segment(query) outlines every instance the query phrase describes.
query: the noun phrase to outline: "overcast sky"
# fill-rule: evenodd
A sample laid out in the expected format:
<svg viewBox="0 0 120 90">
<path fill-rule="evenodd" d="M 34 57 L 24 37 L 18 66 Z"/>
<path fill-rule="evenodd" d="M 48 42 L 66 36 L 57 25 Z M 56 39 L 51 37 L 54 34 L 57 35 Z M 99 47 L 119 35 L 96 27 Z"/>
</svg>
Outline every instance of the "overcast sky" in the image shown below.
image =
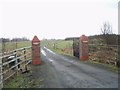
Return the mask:
<svg viewBox="0 0 120 90">
<path fill-rule="evenodd" d="M 9 38 L 20 37 L 24 37 L 24 36 L 30 39 L 32 39 L 34 35 L 37 35 L 40 39 L 47 38 L 54 38 L 59 39 L 57 38 L 63 39 L 67 37 L 77 37 L 83 35 L 81 34 L 90 35 L 100 34 L 101 32 L 100 28 L 105 21 L 109 22 L 112 26 L 113 28 L 113 32 L 117 34 L 118 32 L 118 1 L 120 0 L 0 0 L 0 38 L 2 37 Z"/>
</svg>

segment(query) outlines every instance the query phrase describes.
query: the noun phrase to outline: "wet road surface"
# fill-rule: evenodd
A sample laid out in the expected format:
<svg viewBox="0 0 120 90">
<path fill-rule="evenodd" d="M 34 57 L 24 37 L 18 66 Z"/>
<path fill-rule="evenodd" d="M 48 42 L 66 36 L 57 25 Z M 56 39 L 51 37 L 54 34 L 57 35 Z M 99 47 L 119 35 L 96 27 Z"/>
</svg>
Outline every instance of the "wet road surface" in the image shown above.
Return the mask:
<svg viewBox="0 0 120 90">
<path fill-rule="evenodd" d="M 74 57 L 69 57 L 61 55 L 58 54 L 53 52 L 45 47 L 42 47 L 41 50 L 41 56 L 42 64 L 36 67 L 36 71 L 35 69 L 33 73 L 36 74 L 36 78 L 40 76 L 43 78 L 44 78 L 43 83 L 44 83 L 43 87 L 46 88 L 118 88 L 118 74 L 111 71 L 101 66 L 100 66 L 89 64 L 85 62 L 81 61 Z M 37 71 L 37 75 L 36 73 Z"/>
</svg>

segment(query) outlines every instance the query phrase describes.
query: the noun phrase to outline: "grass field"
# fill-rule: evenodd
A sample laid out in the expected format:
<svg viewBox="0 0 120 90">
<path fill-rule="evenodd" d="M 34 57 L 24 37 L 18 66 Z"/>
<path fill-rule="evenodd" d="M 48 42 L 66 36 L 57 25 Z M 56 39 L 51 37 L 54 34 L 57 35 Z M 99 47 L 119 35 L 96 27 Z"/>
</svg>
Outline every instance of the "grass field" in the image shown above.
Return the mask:
<svg viewBox="0 0 120 90">
<path fill-rule="evenodd" d="M 73 56 L 72 46 L 73 42 L 71 39 L 71 41 L 59 40 L 44 40 L 41 42 L 41 46 L 45 46 L 53 51 L 58 53 L 61 54 Z"/>
<path fill-rule="evenodd" d="M 25 47 L 30 46 L 31 46 L 31 42 L 29 41 L 24 41 L 20 42 L 17 42 L 17 45 L 16 42 L 6 42 L 3 46 L 2 42 L 0 45 L 2 51 L 3 48 L 5 52 L 10 51 L 16 49 Z"/>
<path fill-rule="evenodd" d="M 41 41 L 41 46 L 45 46 L 50 49 L 60 54 L 71 55 L 73 55 L 72 49 L 72 45 L 73 41 L 58 40 L 45 40 Z M 7 42 L 3 45 L 1 42 L 0 47 L 1 52 L 3 48 L 5 52 L 13 50 L 17 48 L 18 49 L 19 48 L 28 47 L 26 46 L 31 46 L 31 41 L 24 41 L 20 42 L 17 42 L 17 45 L 16 42 Z"/>
</svg>

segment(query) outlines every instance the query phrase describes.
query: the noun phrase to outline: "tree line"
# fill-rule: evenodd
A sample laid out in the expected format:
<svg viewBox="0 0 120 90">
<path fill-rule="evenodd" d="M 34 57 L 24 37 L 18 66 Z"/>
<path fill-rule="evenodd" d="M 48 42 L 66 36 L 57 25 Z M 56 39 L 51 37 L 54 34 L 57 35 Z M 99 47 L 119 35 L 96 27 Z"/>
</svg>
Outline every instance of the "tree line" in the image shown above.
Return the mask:
<svg viewBox="0 0 120 90">
<path fill-rule="evenodd" d="M 101 28 L 100 27 L 101 31 L 101 34 L 97 35 L 88 36 L 90 42 L 94 43 L 96 39 L 97 40 L 100 42 L 100 43 L 110 45 L 120 45 L 120 35 L 114 34 L 112 28 L 112 27 L 109 22 L 104 22 Z M 65 40 L 70 40 L 79 39 L 79 37 L 69 37 L 65 38 Z"/>
<path fill-rule="evenodd" d="M 22 38 L 12 38 L 14 39 L 6 38 L 0 38 L 0 40 L 2 43 L 7 42 L 15 42 L 26 41 L 30 41 L 28 38 L 24 37 Z"/>
</svg>

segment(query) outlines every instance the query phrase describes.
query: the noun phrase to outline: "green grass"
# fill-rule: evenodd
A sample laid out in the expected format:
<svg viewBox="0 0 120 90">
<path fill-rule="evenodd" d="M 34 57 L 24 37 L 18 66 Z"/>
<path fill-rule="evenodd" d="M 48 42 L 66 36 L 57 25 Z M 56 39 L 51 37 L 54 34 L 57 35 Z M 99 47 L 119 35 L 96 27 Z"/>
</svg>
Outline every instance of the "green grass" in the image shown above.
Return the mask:
<svg viewBox="0 0 120 90">
<path fill-rule="evenodd" d="M 30 81 L 29 76 L 28 78 L 29 74 L 22 74 L 18 73 L 14 76 L 15 77 L 11 79 L 6 82 L 5 81 L 3 87 L 6 88 L 27 88 L 31 87 L 30 83 L 33 81 Z"/>
<path fill-rule="evenodd" d="M 18 47 L 16 48 L 28 47 L 26 46 L 31 46 L 31 42 L 29 41 L 25 41 L 23 42 L 18 42 Z"/>
<path fill-rule="evenodd" d="M 22 75 L 18 74 L 17 73 L 14 77 L 14 79 L 10 79 L 10 80 L 4 83 L 4 88 L 17 88 L 21 87 L 22 83 L 25 83 L 23 82 L 24 80 L 24 79 Z"/>
<path fill-rule="evenodd" d="M 33 76 L 31 76 L 32 74 L 32 72 L 30 72 L 28 73 L 22 74 L 18 73 L 13 76 L 14 77 L 10 79 L 5 82 L 4 83 L 3 88 L 39 88 L 37 87 L 42 88 L 43 87 L 43 83 L 44 79 L 40 77 L 36 78 L 29 78 Z"/>
<path fill-rule="evenodd" d="M 55 52 L 60 53 L 58 54 L 68 55 L 72 56 L 73 54 L 73 52 L 72 51 L 68 51 L 68 53 L 62 50 L 66 49 L 64 48 L 72 49 L 72 47 L 73 41 L 57 40 L 45 40 L 41 42 L 41 46 L 45 46 Z"/>
<path fill-rule="evenodd" d="M 101 63 L 97 61 L 92 61 L 88 60 L 87 63 L 96 64 L 94 65 L 98 64 L 103 66 L 114 72 L 118 73 L 119 69 L 119 68 L 113 65 L 109 64 Z"/>
<path fill-rule="evenodd" d="M 31 46 L 31 42 L 29 41 L 24 41 L 20 42 L 17 42 L 17 47 L 16 46 L 16 42 L 6 42 L 4 47 L 3 45 L 2 47 L 3 49 L 3 46 L 5 51 L 9 51 L 13 50 L 17 48 L 23 48 L 24 47 Z"/>
</svg>

